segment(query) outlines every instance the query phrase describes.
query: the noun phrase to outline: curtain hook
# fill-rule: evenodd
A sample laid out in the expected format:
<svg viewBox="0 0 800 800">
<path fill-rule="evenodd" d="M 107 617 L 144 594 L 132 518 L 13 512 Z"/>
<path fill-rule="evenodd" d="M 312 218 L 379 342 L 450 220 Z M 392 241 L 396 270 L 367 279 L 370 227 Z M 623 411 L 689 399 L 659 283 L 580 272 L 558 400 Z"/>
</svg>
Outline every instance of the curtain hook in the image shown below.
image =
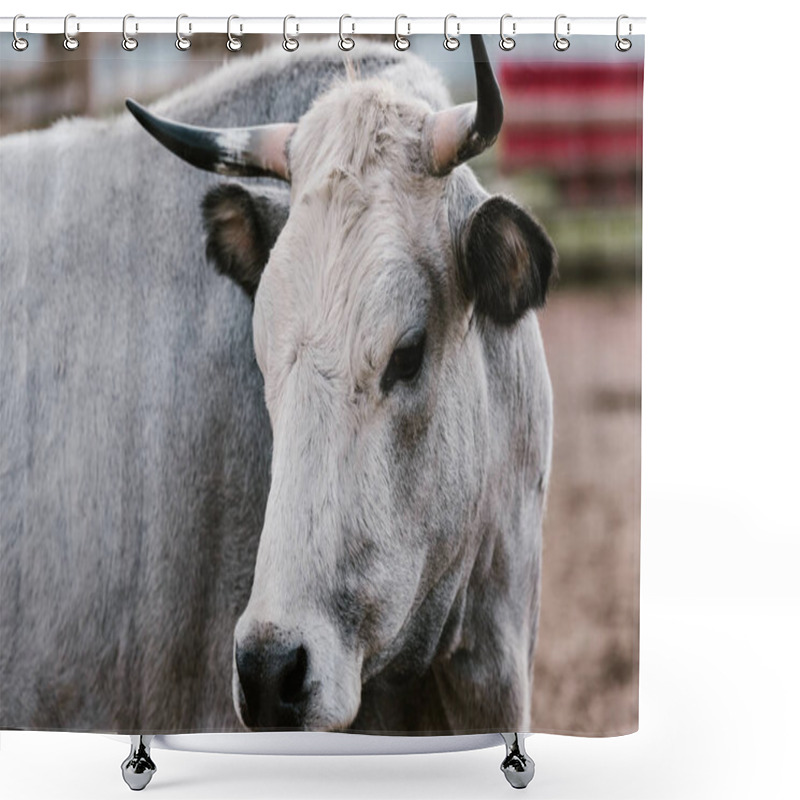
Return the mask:
<svg viewBox="0 0 800 800">
<path fill-rule="evenodd" d="M 180 24 L 182 19 L 188 18 L 188 14 L 179 14 L 176 19 L 176 40 L 175 44 L 176 48 L 182 51 L 188 50 L 191 45 L 191 41 L 182 35 L 180 29 Z M 191 33 L 191 22 L 188 29 Z"/>
<path fill-rule="evenodd" d="M 350 37 L 345 37 L 343 34 L 343 24 L 345 19 L 352 19 L 351 15 L 345 14 L 340 17 L 339 24 L 339 41 L 338 45 L 341 50 L 345 51 L 349 51 L 353 49 L 355 44 L 354 40 Z M 354 24 L 351 24 L 352 30 L 351 32 L 354 32 Z"/>
<path fill-rule="evenodd" d="M 79 47 L 79 40 L 69 34 L 68 27 L 69 20 L 76 18 L 76 14 L 66 14 L 64 21 L 64 40 L 63 45 L 66 50 L 73 51 Z M 79 23 L 76 23 L 76 34 L 79 30 Z"/>
<path fill-rule="evenodd" d="M 25 19 L 24 15 L 19 14 L 13 17 L 12 30 L 13 35 L 12 46 L 17 52 L 21 52 L 27 49 L 29 42 L 25 39 L 18 36 L 17 29 L 17 23 L 19 19 Z"/>
<path fill-rule="evenodd" d="M 228 40 L 226 44 L 227 49 L 232 52 L 238 52 L 242 47 L 242 39 L 233 36 L 231 30 L 231 24 L 234 19 L 239 19 L 238 15 L 232 15 L 228 17 L 227 28 L 227 32 Z M 240 24 L 240 34 L 242 31 L 242 27 Z"/>
<path fill-rule="evenodd" d="M 500 20 L 500 40 L 499 45 L 502 50 L 507 51 L 513 50 L 516 44 L 515 39 L 504 34 L 504 23 L 506 19 L 512 19 L 512 14 L 504 14 Z M 512 21 L 512 34 L 516 34 L 516 23 Z"/>
<path fill-rule="evenodd" d="M 293 52 L 299 48 L 299 39 L 290 36 L 287 29 L 289 20 L 293 20 L 297 19 L 293 15 L 288 15 L 284 18 L 283 33 L 284 40 L 282 44 L 284 50 L 288 52 Z M 299 32 L 299 26 L 296 26 L 296 32 Z"/>
<path fill-rule="evenodd" d="M 399 51 L 406 51 L 410 46 L 410 41 L 407 37 L 410 33 L 410 23 L 407 23 L 407 33 L 405 37 L 399 34 L 399 21 L 402 19 L 407 19 L 406 15 L 400 14 L 395 19 L 395 38 L 394 47 Z"/>
<path fill-rule="evenodd" d="M 127 14 L 123 17 L 122 26 L 122 40 L 121 45 L 123 49 L 129 52 L 135 50 L 138 46 L 138 40 L 135 38 L 128 35 L 127 30 L 127 20 L 135 18 L 133 14 Z M 138 32 L 138 23 L 135 28 Z"/>
<path fill-rule="evenodd" d="M 616 29 L 616 36 L 617 40 L 615 44 L 616 49 L 621 52 L 626 52 L 631 49 L 632 43 L 630 39 L 620 37 L 620 22 L 624 19 L 629 19 L 628 15 L 621 15 L 617 18 Z M 628 34 L 632 34 L 632 26 L 629 22 L 628 27 Z"/>
<path fill-rule="evenodd" d="M 570 45 L 570 40 L 559 35 L 558 28 L 559 19 L 566 19 L 568 15 L 560 14 L 555 17 L 554 30 L 555 39 L 554 44 L 554 48 L 560 52 L 566 51 Z M 567 21 L 567 35 L 570 35 L 570 23 Z"/>
<path fill-rule="evenodd" d="M 456 36 L 450 36 L 448 32 L 448 24 L 450 19 L 457 19 L 457 15 L 453 14 L 449 14 L 445 16 L 444 25 L 444 36 L 443 47 L 449 51 L 454 51 L 460 46 L 460 42 L 457 37 L 460 32 L 460 22 L 457 21 L 456 26 Z"/>
</svg>

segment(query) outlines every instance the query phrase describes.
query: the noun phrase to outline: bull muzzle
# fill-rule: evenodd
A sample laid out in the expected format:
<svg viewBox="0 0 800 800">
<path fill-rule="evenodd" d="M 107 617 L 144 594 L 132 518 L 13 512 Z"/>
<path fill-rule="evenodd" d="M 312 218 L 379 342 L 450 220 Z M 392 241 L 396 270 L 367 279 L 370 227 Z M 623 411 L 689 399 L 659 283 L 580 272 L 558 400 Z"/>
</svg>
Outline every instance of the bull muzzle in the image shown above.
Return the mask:
<svg viewBox="0 0 800 800">
<path fill-rule="evenodd" d="M 324 731 L 343 730 L 350 725 L 358 713 L 361 701 L 362 654 L 345 646 L 335 627 L 321 616 L 298 624 L 297 620 L 281 625 L 248 619 L 240 620 L 234 640 L 233 689 L 234 704 L 241 721 L 247 728 L 255 730 L 294 729 Z"/>
<path fill-rule="evenodd" d="M 235 674 L 238 681 L 238 705 L 242 722 L 250 729 L 302 728 L 307 715 L 310 695 L 309 676 L 309 654 L 306 646 L 272 627 L 264 638 L 251 638 L 244 643 L 235 645 Z"/>
</svg>

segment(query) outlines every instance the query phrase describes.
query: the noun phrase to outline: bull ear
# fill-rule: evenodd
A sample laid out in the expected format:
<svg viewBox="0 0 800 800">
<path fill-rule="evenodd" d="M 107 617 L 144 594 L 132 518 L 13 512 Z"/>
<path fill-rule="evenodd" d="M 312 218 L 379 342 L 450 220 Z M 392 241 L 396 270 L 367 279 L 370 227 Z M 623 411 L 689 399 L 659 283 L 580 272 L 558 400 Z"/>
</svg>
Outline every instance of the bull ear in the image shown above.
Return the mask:
<svg viewBox="0 0 800 800">
<path fill-rule="evenodd" d="M 541 307 L 545 301 L 549 282 L 555 270 L 557 257 L 553 244 L 539 223 L 522 208 L 509 199 L 499 196 L 491 196 L 473 209 L 463 230 L 460 243 L 459 270 L 462 284 L 467 295 L 475 304 L 476 312 L 504 325 L 509 325 L 517 321 L 528 309 Z"/>
<path fill-rule="evenodd" d="M 268 260 L 270 252 L 288 217 L 289 211 L 289 187 L 249 189 L 234 183 L 225 183 L 207 192 L 202 204 L 203 218 L 207 236 L 207 256 L 214 264 L 220 273 L 229 277 L 241 286 L 250 297 L 254 297 L 264 268 Z"/>
</svg>

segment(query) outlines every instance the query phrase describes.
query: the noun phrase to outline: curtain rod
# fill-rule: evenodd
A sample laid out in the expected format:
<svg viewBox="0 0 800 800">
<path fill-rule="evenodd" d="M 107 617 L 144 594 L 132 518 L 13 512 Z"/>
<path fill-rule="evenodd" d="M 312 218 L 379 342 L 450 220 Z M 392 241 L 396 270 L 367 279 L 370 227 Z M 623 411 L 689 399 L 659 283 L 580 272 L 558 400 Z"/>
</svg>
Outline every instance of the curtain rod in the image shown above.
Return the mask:
<svg viewBox="0 0 800 800">
<path fill-rule="evenodd" d="M 340 23 L 339 17 L 289 17 L 285 23 L 284 17 L 236 17 L 231 29 L 236 35 L 257 34 L 284 34 L 284 24 L 289 34 L 340 34 L 340 28 L 346 35 L 373 34 L 394 35 L 397 23 L 400 35 L 431 34 L 445 35 L 445 18 L 401 16 L 398 21 L 393 17 L 360 17 L 346 15 Z M 559 14 L 558 28 L 561 35 L 615 35 L 617 31 L 617 17 L 571 17 Z M 474 34 L 500 34 L 500 17 L 463 17 L 451 16 L 446 24 L 450 36 Z M 69 35 L 76 36 L 86 33 L 122 33 L 122 17 L 84 17 L 70 14 L 68 21 Z M 532 34 L 554 34 L 555 17 L 513 17 L 506 15 L 503 25 L 504 33 L 509 36 Z M 180 29 L 183 36 L 195 33 L 227 34 L 229 17 L 200 17 L 181 14 Z M 127 34 L 175 33 L 177 21 L 174 17 L 128 17 L 126 28 Z M 17 34 L 64 34 L 65 17 L 20 17 L 17 21 Z M 622 36 L 639 35 L 645 32 L 645 17 L 626 17 L 621 25 Z M 12 33 L 14 17 L 0 17 L 0 32 Z"/>
</svg>

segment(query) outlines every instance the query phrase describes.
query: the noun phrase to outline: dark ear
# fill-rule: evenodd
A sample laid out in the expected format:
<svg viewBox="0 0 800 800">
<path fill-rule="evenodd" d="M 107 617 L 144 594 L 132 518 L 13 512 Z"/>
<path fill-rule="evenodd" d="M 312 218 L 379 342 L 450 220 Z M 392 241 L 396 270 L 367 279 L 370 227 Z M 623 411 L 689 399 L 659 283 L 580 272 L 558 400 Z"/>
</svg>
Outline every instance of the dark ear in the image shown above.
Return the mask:
<svg viewBox="0 0 800 800">
<path fill-rule="evenodd" d="M 288 217 L 289 211 L 289 187 L 261 187 L 251 190 L 237 183 L 225 183 L 207 192 L 202 204 L 203 219 L 207 236 L 207 256 L 214 264 L 220 273 L 229 277 L 243 287 L 250 297 L 254 297 L 261 275 L 273 246 Z"/>
<path fill-rule="evenodd" d="M 468 218 L 461 237 L 459 259 L 459 272 L 465 292 L 470 299 L 474 300 L 476 312 L 486 316 L 500 324 L 509 325 L 517 321 L 528 309 L 544 305 L 549 281 L 555 270 L 557 256 L 554 246 L 538 222 L 514 202 L 501 196 L 491 196 L 475 207 Z"/>
</svg>

